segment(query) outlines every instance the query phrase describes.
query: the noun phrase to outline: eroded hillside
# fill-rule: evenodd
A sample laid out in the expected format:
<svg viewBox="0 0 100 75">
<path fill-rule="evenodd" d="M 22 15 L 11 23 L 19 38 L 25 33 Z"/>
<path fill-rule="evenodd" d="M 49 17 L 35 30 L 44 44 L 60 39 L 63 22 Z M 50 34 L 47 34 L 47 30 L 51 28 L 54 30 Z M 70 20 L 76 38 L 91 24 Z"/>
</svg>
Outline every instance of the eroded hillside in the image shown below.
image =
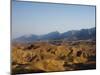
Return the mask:
<svg viewBox="0 0 100 75">
<path fill-rule="evenodd" d="M 40 41 L 42 42 L 35 42 L 28 44 L 18 44 L 20 43 L 13 44 L 12 49 L 12 72 L 13 74 L 28 73 L 33 73 L 46 72 L 63 71 L 81 70 L 90 69 L 95 69 L 96 67 L 96 45 L 95 41 L 71 41 L 67 42 L 59 41 L 52 41 L 46 42 Z"/>
</svg>

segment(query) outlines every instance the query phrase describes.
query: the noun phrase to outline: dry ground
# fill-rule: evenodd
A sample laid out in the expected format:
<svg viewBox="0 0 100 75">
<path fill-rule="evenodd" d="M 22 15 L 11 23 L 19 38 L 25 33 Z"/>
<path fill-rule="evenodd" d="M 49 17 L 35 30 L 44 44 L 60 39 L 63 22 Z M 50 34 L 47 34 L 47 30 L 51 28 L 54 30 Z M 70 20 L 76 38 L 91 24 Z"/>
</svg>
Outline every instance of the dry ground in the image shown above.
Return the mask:
<svg viewBox="0 0 100 75">
<path fill-rule="evenodd" d="M 35 42 L 28 44 L 24 44 L 26 43 L 22 44 L 18 43 L 12 45 L 12 55 L 11 53 L 12 61 L 12 74 L 29 73 L 35 73 L 46 72 L 63 71 L 67 71 L 80 70 L 95 69 L 96 67 L 96 45 L 95 41 L 68 41 L 64 42 L 60 41 L 51 41 L 49 42 Z"/>
</svg>

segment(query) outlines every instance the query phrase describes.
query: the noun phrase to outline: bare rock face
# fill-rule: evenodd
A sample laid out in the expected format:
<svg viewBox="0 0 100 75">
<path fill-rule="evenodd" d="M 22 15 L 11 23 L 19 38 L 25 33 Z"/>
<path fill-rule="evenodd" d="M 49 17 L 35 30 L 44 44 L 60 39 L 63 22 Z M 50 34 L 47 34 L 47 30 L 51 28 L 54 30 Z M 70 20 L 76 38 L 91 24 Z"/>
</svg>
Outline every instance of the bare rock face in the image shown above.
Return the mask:
<svg viewBox="0 0 100 75">
<path fill-rule="evenodd" d="M 33 64 L 32 66 L 33 70 L 34 68 L 38 70 L 42 70 L 47 72 L 54 71 L 64 71 L 65 70 L 63 66 L 64 65 L 64 61 L 60 60 L 48 59 L 46 60 L 38 61 L 38 62 Z"/>
<path fill-rule="evenodd" d="M 71 41 L 73 42 L 64 42 L 64 43 L 59 45 L 55 45 L 55 42 L 52 43 L 54 44 L 47 42 L 40 42 L 34 43 L 27 45 L 26 44 L 22 45 L 20 43 L 20 46 L 16 45 L 15 44 L 13 48 L 12 46 L 12 70 L 14 74 L 25 73 L 41 72 L 45 72 L 62 71 L 66 71 L 85 69 L 92 69 L 96 68 L 96 55 L 95 44 L 90 44 L 93 42 L 88 42 L 90 43 L 84 41 L 75 42 Z"/>
<path fill-rule="evenodd" d="M 65 46 L 58 46 L 57 48 L 56 55 L 61 56 L 67 56 L 67 55 L 69 51 L 67 50 Z"/>
</svg>

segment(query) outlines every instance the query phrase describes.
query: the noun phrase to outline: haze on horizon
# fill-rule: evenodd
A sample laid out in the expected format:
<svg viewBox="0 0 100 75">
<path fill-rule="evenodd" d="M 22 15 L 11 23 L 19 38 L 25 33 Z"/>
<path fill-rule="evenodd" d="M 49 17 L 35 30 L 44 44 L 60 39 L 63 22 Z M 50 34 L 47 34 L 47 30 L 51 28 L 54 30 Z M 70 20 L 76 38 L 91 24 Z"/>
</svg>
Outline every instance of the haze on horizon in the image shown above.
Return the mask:
<svg viewBox="0 0 100 75">
<path fill-rule="evenodd" d="M 14 38 L 27 34 L 35 34 L 39 35 L 46 34 L 52 32 L 57 31 L 61 33 L 66 32 L 70 30 L 77 30 L 90 28 L 95 27 L 95 6 L 89 6 L 77 5 L 61 4 L 45 3 L 28 2 L 19 2 L 13 1 L 12 4 L 12 37 Z"/>
</svg>

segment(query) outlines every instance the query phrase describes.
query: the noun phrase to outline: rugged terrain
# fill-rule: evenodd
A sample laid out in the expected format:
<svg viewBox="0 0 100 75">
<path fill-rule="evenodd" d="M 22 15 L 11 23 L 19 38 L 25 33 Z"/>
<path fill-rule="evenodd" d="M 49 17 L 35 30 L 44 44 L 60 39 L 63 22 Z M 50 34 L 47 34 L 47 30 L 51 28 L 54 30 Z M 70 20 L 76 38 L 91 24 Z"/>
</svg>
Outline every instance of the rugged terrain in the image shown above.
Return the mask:
<svg viewBox="0 0 100 75">
<path fill-rule="evenodd" d="M 63 71 L 69 71 L 80 70 L 95 69 L 96 67 L 96 43 L 95 41 L 87 40 L 71 41 L 55 40 L 51 40 L 49 41 L 39 41 L 28 43 L 13 43 L 12 46 L 12 74 L 30 73 L 35 73 L 46 72 Z"/>
</svg>

